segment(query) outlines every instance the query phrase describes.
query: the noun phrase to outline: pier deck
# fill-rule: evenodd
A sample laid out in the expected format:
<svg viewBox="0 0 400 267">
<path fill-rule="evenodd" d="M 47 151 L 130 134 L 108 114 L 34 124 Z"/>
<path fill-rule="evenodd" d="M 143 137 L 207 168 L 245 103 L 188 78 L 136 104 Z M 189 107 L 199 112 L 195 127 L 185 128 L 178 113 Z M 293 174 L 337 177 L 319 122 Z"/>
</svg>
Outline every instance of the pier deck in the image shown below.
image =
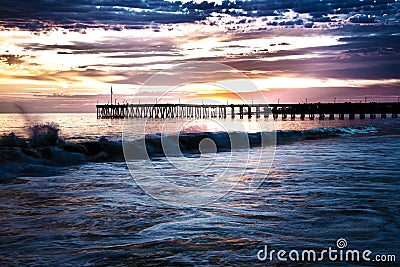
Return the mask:
<svg viewBox="0 0 400 267">
<path fill-rule="evenodd" d="M 393 118 L 397 118 L 400 113 L 400 102 L 374 103 L 348 103 L 314 103 L 292 104 L 237 104 L 223 105 L 201 104 L 136 104 L 96 105 L 97 113 L 97 118 L 195 118 L 249 118 L 256 117 L 256 118 L 272 116 L 275 119 L 281 118 L 285 120 L 289 117 L 291 120 L 295 120 L 297 115 L 302 121 L 306 118 L 313 120 L 316 118 L 320 120 L 328 119 L 333 120 L 336 116 L 340 119 L 355 119 L 356 115 L 361 119 L 369 118 L 374 120 L 378 115 L 382 118 L 387 118 L 388 114 Z"/>
</svg>

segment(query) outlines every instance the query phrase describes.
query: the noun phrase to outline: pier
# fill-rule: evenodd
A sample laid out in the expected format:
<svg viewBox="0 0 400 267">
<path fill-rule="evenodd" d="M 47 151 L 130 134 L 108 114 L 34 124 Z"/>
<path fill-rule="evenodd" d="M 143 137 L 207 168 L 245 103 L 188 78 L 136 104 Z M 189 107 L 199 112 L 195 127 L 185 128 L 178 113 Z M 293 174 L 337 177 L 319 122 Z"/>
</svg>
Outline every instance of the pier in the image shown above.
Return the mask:
<svg viewBox="0 0 400 267">
<path fill-rule="evenodd" d="M 389 117 L 394 118 L 398 118 L 400 111 L 400 103 L 396 102 L 378 103 L 374 102 L 370 103 L 356 103 L 346 102 L 344 103 L 320 103 L 286 104 L 232 104 L 224 105 L 202 104 L 118 104 L 110 105 L 106 104 L 100 105 L 96 105 L 97 113 L 97 118 L 101 119 L 130 118 L 196 118 L 200 119 L 209 118 L 219 118 L 223 119 L 230 118 L 258 118 L 262 117 L 267 118 L 271 116 L 273 119 L 292 120 L 298 119 L 303 120 L 307 119 L 312 120 L 316 119 L 321 120 L 332 120 L 337 119 L 342 120 L 347 119 L 352 120 L 356 118 L 363 119 L 375 119 L 378 117 L 385 119 Z"/>
</svg>

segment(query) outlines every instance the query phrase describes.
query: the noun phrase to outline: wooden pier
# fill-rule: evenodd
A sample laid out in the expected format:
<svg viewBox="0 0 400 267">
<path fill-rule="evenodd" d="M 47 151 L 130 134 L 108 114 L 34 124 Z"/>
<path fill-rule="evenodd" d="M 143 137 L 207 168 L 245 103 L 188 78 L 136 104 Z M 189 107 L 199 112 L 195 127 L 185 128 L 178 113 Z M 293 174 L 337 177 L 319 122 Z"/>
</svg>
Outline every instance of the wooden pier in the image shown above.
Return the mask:
<svg viewBox="0 0 400 267">
<path fill-rule="evenodd" d="M 134 104 L 96 105 L 97 111 L 97 118 L 200 118 L 222 118 L 220 119 L 240 117 L 239 119 L 256 117 L 257 118 L 263 117 L 267 118 L 271 116 L 275 119 L 280 118 L 284 120 L 289 119 L 294 121 L 297 117 L 302 120 L 307 118 L 311 120 L 317 119 L 322 120 L 326 119 L 333 120 L 337 118 L 342 121 L 346 118 L 352 120 L 356 118 L 363 119 L 369 118 L 374 119 L 378 117 L 384 119 L 388 117 L 398 118 L 400 111 L 400 102 L 374 103 L 355 103 L 347 102 L 345 103 L 314 103 L 292 104 L 236 104 L 224 105 L 190 104 Z"/>
</svg>

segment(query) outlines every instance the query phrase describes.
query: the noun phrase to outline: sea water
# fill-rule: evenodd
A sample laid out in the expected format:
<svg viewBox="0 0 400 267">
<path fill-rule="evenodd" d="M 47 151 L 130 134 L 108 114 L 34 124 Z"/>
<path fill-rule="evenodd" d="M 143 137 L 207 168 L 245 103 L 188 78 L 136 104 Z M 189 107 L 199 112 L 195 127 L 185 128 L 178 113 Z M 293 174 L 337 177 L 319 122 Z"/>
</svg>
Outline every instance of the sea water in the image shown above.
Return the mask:
<svg viewBox="0 0 400 267">
<path fill-rule="evenodd" d="M 139 166 L 129 170 L 124 160 L 74 161 L 68 162 L 68 154 L 61 154 L 66 158 L 62 164 L 32 163 L 15 162 L 15 172 L 12 163 L 3 164 L 0 187 L 0 265 L 5 266 L 27 265 L 42 266 L 200 266 L 268 266 L 280 263 L 291 265 L 301 264 L 313 266 L 376 264 L 376 262 L 332 261 L 327 258 L 314 262 L 281 261 L 276 258 L 262 261 L 256 255 L 267 246 L 269 250 L 314 250 L 319 252 L 330 247 L 337 249 L 337 239 L 346 239 L 348 249 L 371 250 L 374 254 L 396 255 L 396 263 L 386 263 L 387 266 L 396 266 L 400 258 L 400 202 L 398 198 L 400 191 L 400 121 L 395 119 L 314 121 L 300 121 L 297 117 L 296 121 L 275 121 L 277 143 L 271 168 L 261 168 L 271 163 L 260 160 L 261 147 L 255 146 L 245 151 L 249 156 L 249 166 L 263 182 L 254 192 L 233 190 L 223 197 L 203 206 L 175 206 L 161 202 L 149 195 L 135 181 L 134 176 L 144 172 Z M 29 127 L 38 123 L 54 122 L 59 124 L 61 136 L 69 143 L 96 141 L 103 136 L 113 142 L 121 142 L 125 122 L 138 125 L 138 129 L 143 129 L 141 120 L 99 120 L 92 114 L 0 114 L 1 134 L 12 132 L 27 137 Z M 152 159 L 162 174 L 197 183 L 212 178 L 227 166 L 213 164 L 204 175 L 190 176 L 184 171 L 169 171 L 168 159 L 162 156 Z M 212 132 L 214 123 L 201 119 L 191 131 L 197 133 Z M 132 135 L 157 134 L 160 120 L 148 120 L 145 133 L 138 131 Z M 168 134 L 176 134 L 181 130 L 176 120 L 168 120 Z M 234 163 L 229 170 L 232 176 L 239 175 L 244 167 Z M 230 151 L 222 151 L 215 154 L 215 161 L 224 161 Z M 255 119 L 241 121 L 250 132 Z M 256 163 L 262 167 L 251 167 Z"/>
</svg>

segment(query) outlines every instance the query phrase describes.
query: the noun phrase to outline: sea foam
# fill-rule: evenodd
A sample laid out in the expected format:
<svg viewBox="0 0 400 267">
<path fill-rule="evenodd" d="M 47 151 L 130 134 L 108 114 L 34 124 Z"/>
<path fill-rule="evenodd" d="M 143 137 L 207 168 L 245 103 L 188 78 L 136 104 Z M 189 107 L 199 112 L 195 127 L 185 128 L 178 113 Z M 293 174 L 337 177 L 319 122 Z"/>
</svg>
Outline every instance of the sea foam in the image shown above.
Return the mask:
<svg viewBox="0 0 400 267">
<path fill-rule="evenodd" d="M 32 137 L 27 139 L 18 137 L 13 134 L 5 135 L 0 139 L 0 167 L 3 179 L 20 176 L 47 174 L 51 173 L 55 168 L 91 162 L 125 161 L 123 143 L 138 152 L 136 157 L 141 159 L 145 158 L 162 157 L 169 148 L 178 147 L 179 151 L 184 155 L 201 153 L 200 144 L 204 139 L 210 139 L 215 144 L 216 152 L 228 151 L 232 150 L 232 140 L 246 140 L 238 145 L 235 149 L 255 147 L 265 145 L 262 141 L 265 136 L 271 137 L 276 134 L 276 145 L 286 144 L 306 140 L 319 139 L 353 135 L 373 133 L 379 130 L 374 127 L 323 128 L 304 130 L 280 130 L 272 133 L 268 132 L 247 133 L 243 132 L 217 132 L 187 133 L 164 136 L 160 134 L 148 134 L 144 138 L 130 141 L 125 140 L 111 141 L 102 136 L 98 141 L 74 142 L 65 143 L 58 136 L 58 131 L 46 126 L 35 132 L 37 140 L 33 141 Z"/>
</svg>

